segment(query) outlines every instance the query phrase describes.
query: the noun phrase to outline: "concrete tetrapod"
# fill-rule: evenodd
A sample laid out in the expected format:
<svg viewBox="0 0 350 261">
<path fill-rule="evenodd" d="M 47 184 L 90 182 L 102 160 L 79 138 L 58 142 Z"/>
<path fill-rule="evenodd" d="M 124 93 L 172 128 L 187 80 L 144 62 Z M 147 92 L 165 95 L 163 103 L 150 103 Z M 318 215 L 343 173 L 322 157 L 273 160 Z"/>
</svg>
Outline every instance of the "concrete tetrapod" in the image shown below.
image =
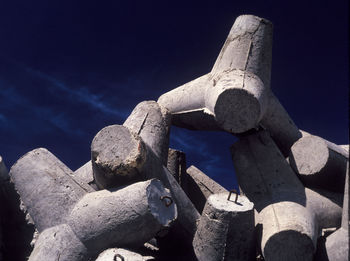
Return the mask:
<svg viewBox="0 0 350 261">
<path fill-rule="evenodd" d="M 177 218 L 177 208 L 169 192 L 164 187 L 159 180 L 153 179 L 143 182 L 139 182 L 116 191 L 110 190 L 102 190 L 86 194 L 74 207 L 67 219 L 67 222 L 81 242 L 86 246 L 91 253 L 99 253 L 105 249 L 115 246 L 122 247 L 131 247 L 141 245 L 156 235 L 159 231 L 170 226 L 173 221 Z"/>
<path fill-rule="evenodd" d="M 120 128 L 115 132 L 116 127 L 107 126 L 97 133 L 92 142 L 91 147 L 91 151 L 93 171 L 96 184 L 100 189 L 105 188 L 130 184 L 136 181 L 144 180 L 140 172 L 146 156 L 145 142 L 164 166 L 167 162 L 170 124 L 170 115 L 166 109 L 160 106 L 154 101 L 145 101 L 138 104 L 123 124 L 124 128 Z"/>
<path fill-rule="evenodd" d="M 201 171 L 193 165 L 186 170 L 187 174 L 188 184 L 188 192 L 187 194 L 199 212 L 202 213 L 203 209 L 208 197 L 213 194 L 228 192 L 224 187 L 217 183 L 208 176 Z"/>
<path fill-rule="evenodd" d="M 137 133 L 144 136 L 148 136 L 148 132 L 153 132 L 152 128 L 143 128 L 144 125 L 139 125 L 140 129 L 135 128 L 131 130 L 125 126 L 117 125 L 112 125 L 104 128 L 94 138 L 91 145 L 93 170 L 96 183 L 103 188 L 107 188 L 116 187 L 152 178 L 156 178 L 162 181 L 165 187 L 169 188 L 177 205 L 178 211 L 178 221 L 186 230 L 193 237 L 196 227 L 196 221 L 200 216 L 194 206 L 173 176 L 169 172 L 166 167 L 162 164 L 162 160 L 157 157 L 152 147 L 158 151 L 162 151 L 156 146 L 163 146 L 163 144 L 149 138 L 147 145 Z M 155 121 L 149 119 L 156 126 L 163 123 Z M 157 128 L 163 132 L 167 132 L 167 128 Z M 163 133 L 159 133 L 159 137 L 167 136 Z"/>
<path fill-rule="evenodd" d="M 37 241 L 36 241 L 34 249 L 31 254 L 28 261 L 41 261 L 48 260 L 71 261 L 86 261 L 90 257 L 88 249 L 81 242 L 76 236 L 70 227 L 66 224 L 63 224 L 48 228 L 41 232 Z"/>
<path fill-rule="evenodd" d="M 193 242 L 194 251 L 199 261 L 240 260 L 255 260 L 255 239 L 254 204 L 248 200 L 245 196 L 237 195 L 228 198 L 229 193 L 221 193 L 219 194 L 212 194 L 208 199 L 205 205 Z"/>
<path fill-rule="evenodd" d="M 38 231 L 40 232 L 47 228 L 64 223 L 66 217 L 75 204 L 87 191 L 78 183 L 72 177 L 72 171 L 51 153 L 47 150 L 43 148 L 39 148 L 29 152 L 23 156 L 11 167 L 10 174 L 11 179 L 25 206 L 28 212 L 32 218 Z"/>
<path fill-rule="evenodd" d="M 344 193 L 343 211 L 341 227 L 326 238 L 325 244 L 320 246 L 321 250 L 318 250 L 318 259 L 321 261 L 325 260 L 330 261 L 345 261 L 349 260 L 349 224 L 350 226 L 349 219 L 349 166 L 347 163 L 347 169 L 345 186 Z"/>
<path fill-rule="evenodd" d="M 260 223 L 262 227 L 261 248 L 263 254 L 266 260 L 282 260 L 291 261 L 312 260 L 315 249 L 317 236 L 317 223 L 315 213 L 306 207 L 306 197 L 304 187 L 298 179 L 277 147 L 270 136 L 266 131 L 261 131 L 242 138 L 231 147 L 232 158 L 238 181 L 243 191 L 246 195 L 254 204 L 256 209 L 259 213 L 257 223 Z"/>
<path fill-rule="evenodd" d="M 252 15 L 242 15 L 237 18 L 217 59 L 210 73 L 207 74 L 166 93 L 159 97 L 158 102 L 169 110 L 173 117 L 172 123 L 180 127 L 199 130 L 223 130 L 237 134 L 256 128 L 261 124 L 270 131 L 273 137 L 285 156 L 287 156 L 293 143 L 300 138 L 301 134 L 296 126 L 270 89 L 271 64 L 272 52 L 272 23 L 266 20 Z"/>
<path fill-rule="evenodd" d="M 297 173 L 304 184 L 309 187 L 317 187 L 339 192 L 343 192 L 345 180 L 346 167 L 348 160 L 348 155 L 342 148 L 319 137 L 311 135 L 303 137 L 293 144 L 289 157 L 289 161 L 292 168 Z"/>
<path fill-rule="evenodd" d="M 154 101 L 149 101 L 138 104 L 123 125 L 129 128 L 131 132 L 138 134 L 142 139 L 146 146 L 146 159 L 143 168 L 143 173 L 146 178 L 156 178 L 162 181 L 165 186 L 170 189 L 178 208 L 178 218 L 177 222 L 189 233 L 188 237 L 192 239 L 196 228 L 196 222 L 199 218 L 199 214 L 178 183 L 165 166 L 167 163 L 168 154 L 169 134 L 171 123 L 169 111 Z"/>
<path fill-rule="evenodd" d="M 223 129 L 230 132 L 237 133 L 243 132 L 255 127 L 260 119 L 266 108 L 267 98 L 264 91 L 264 79 L 269 86 L 270 76 L 272 36 L 272 24 L 267 20 L 251 15 L 242 15 L 237 18 L 217 59 L 210 73 L 177 88 L 161 96 L 158 101 L 162 105 L 169 109 L 174 118 L 174 123 L 180 126 L 195 129 Z M 201 123 L 200 120 L 205 120 L 205 124 Z M 246 118 L 242 115 L 246 113 Z"/>
</svg>

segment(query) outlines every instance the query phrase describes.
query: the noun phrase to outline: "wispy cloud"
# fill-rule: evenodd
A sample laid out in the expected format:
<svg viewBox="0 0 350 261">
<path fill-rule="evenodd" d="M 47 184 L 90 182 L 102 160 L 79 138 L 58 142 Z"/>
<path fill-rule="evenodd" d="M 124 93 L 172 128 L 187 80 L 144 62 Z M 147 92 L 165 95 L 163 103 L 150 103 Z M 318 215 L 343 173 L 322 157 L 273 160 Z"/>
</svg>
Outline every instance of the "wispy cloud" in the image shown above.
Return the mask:
<svg viewBox="0 0 350 261">
<path fill-rule="evenodd" d="M 7 122 L 7 118 L 2 114 L 0 114 L 0 122 L 2 123 L 6 123 Z"/>
<path fill-rule="evenodd" d="M 68 97 L 75 102 L 81 102 L 86 104 L 90 106 L 95 109 L 97 109 L 104 113 L 124 119 L 128 116 L 128 112 L 120 109 L 115 108 L 108 103 L 105 98 L 102 94 L 97 94 L 93 93 L 87 88 L 82 87 L 78 88 L 77 87 L 73 88 L 69 86 L 63 82 L 49 75 L 39 71 L 30 68 L 26 68 L 29 73 L 47 81 L 51 84 L 51 88 L 62 91 L 67 94 L 67 98 Z"/>
</svg>

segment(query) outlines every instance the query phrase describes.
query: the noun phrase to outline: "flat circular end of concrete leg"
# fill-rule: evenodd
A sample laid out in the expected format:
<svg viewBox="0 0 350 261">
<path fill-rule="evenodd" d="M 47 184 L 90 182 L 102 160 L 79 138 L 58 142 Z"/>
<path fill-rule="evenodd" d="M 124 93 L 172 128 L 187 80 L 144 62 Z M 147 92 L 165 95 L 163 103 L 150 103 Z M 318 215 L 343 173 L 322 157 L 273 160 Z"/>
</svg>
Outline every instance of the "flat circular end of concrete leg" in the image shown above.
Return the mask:
<svg viewBox="0 0 350 261">
<path fill-rule="evenodd" d="M 247 197 L 240 195 L 238 195 L 236 200 L 236 194 L 232 193 L 229 199 L 228 197 L 229 193 L 220 193 L 218 194 L 212 194 L 208 199 L 208 204 L 212 205 L 215 209 L 220 210 L 227 212 L 243 212 L 252 211 L 254 208 L 254 203 L 251 202 Z"/>
<path fill-rule="evenodd" d="M 315 174 L 320 172 L 326 165 L 328 161 L 329 157 L 329 151 L 328 147 L 326 143 L 323 139 L 316 136 L 307 136 L 298 140 L 291 148 L 291 152 L 289 157 L 291 165 L 293 169 L 297 174 L 306 176 Z"/>
<path fill-rule="evenodd" d="M 125 249 L 119 248 L 111 248 L 113 249 L 108 249 L 103 251 L 98 257 L 95 261 L 122 261 L 126 260 L 143 261 L 145 260 L 142 255 L 139 254 Z"/>
<path fill-rule="evenodd" d="M 114 185 L 122 185 L 126 183 L 130 180 L 138 181 L 140 180 L 139 173 L 146 159 L 146 148 L 144 143 L 140 137 L 130 131 L 127 127 L 119 125 L 112 125 L 104 128 L 99 132 L 97 134 L 94 138 L 91 145 L 91 154 L 94 176 L 98 185 L 103 188 L 110 187 Z"/>
<path fill-rule="evenodd" d="M 282 231 L 274 235 L 267 241 L 263 250 L 263 254 L 266 260 L 277 261 L 285 260 L 283 261 L 309 261 L 313 260 L 313 255 L 315 249 L 311 238 L 306 235 L 296 231 L 290 230 L 285 230 L 287 231 Z"/>
<path fill-rule="evenodd" d="M 151 213 L 162 226 L 168 227 L 177 217 L 177 208 L 175 202 L 170 193 L 168 189 L 165 188 L 159 180 L 153 179 L 147 188 L 148 205 Z"/>
<path fill-rule="evenodd" d="M 260 104 L 256 97 L 243 89 L 227 89 L 219 95 L 214 109 L 215 117 L 218 123 L 223 129 L 232 133 L 241 133 L 253 128 L 256 127 L 260 118 Z"/>
</svg>

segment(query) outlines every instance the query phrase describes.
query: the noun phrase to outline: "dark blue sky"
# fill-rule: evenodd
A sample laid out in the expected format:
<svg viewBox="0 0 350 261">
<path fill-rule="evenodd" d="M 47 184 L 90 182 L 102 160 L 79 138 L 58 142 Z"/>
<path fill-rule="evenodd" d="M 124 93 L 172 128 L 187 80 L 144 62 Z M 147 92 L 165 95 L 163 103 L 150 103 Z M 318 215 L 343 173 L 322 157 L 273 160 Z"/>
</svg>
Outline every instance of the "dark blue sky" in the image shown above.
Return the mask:
<svg viewBox="0 0 350 261">
<path fill-rule="evenodd" d="M 271 20 L 274 25 L 273 60 L 272 71 L 272 89 L 299 128 L 320 136 L 338 144 L 348 144 L 348 102 L 349 44 L 348 1 L 260 1 L 98 1 L 12 1 L 0 1 L 0 152 L 9 168 L 23 154 L 37 147 L 46 147 L 74 171 L 90 159 L 90 144 L 95 134 L 102 128 L 111 124 L 122 124 L 134 107 L 143 100 L 157 100 L 160 95 L 210 71 L 236 17 L 242 14 L 252 14 Z M 197 132 L 172 128 L 171 147 L 187 152 L 188 165 L 194 164 L 228 188 L 233 187 L 234 175 L 229 149 L 235 138 L 227 133 Z"/>
</svg>

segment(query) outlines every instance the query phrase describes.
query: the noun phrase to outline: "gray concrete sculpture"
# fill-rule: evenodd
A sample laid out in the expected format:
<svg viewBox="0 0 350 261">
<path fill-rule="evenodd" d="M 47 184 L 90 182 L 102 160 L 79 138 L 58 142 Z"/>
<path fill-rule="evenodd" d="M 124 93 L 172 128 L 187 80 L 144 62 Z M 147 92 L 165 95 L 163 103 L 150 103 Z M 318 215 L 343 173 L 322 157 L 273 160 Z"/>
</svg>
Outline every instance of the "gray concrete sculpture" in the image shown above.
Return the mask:
<svg viewBox="0 0 350 261">
<path fill-rule="evenodd" d="M 16 189 L 20 195 L 28 212 L 34 221 L 35 225 L 39 232 L 43 231 L 44 229 L 64 223 L 65 219 L 73 207 L 80 199 L 84 195 L 88 192 L 78 183 L 72 177 L 72 171 L 51 153 L 47 150 L 43 148 L 39 148 L 29 152 L 23 156 L 11 167 L 10 174 L 11 178 L 15 185 Z"/>
<path fill-rule="evenodd" d="M 255 239 L 254 204 L 248 200 L 245 196 L 237 195 L 229 197 L 229 193 L 220 193 L 209 196 L 204 208 L 193 242 L 194 250 L 199 261 L 239 260 L 254 260 L 255 256 Z"/>
<path fill-rule="evenodd" d="M 272 23 L 264 19 L 250 15 L 242 15 L 237 18 L 211 71 L 207 74 L 164 94 L 158 99 L 159 103 L 170 111 L 173 117 L 173 124 L 190 129 L 207 130 L 222 130 L 238 134 L 256 128 L 260 125 L 269 130 L 276 143 L 286 157 L 292 144 L 300 138 L 301 134 L 289 116 L 270 89 L 271 62 L 272 52 Z"/>
<path fill-rule="evenodd" d="M 223 187 L 201 171 L 193 165 L 186 170 L 187 174 L 188 184 L 188 192 L 187 194 L 199 212 L 201 213 L 207 200 L 210 195 L 215 194 L 229 192 Z"/>
<path fill-rule="evenodd" d="M 261 131 L 241 139 L 233 145 L 231 149 L 234 166 L 239 184 L 246 195 L 254 204 L 256 209 L 259 213 L 257 223 L 262 224 L 261 250 L 266 260 L 291 260 L 295 261 L 306 260 L 312 260 L 313 254 L 315 250 L 317 237 L 317 223 L 315 218 L 315 214 L 306 208 L 306 198 L 304 186 L 300 182 L 267 132 Z"/>
<path fill-rule="evenodd" d="M 92 142 L 92 163 L 95 180 L 97 184 L 100 188 L 110 188 L 130 184 L 137 181 L 155 178 L 161 180 L 165 187 L 169 188 L 178 208 L 178 220 L 192 237 L 196 229 L 196 222 L 199 218 L 199 214 L 178 183 L 163 164 L 167 159 L 160 158 L 156 155 L 166 150 L 166 156 L 168 149 L 168 135 L 170 124 L 162 115 L 162 109 L 154 100 L 137 105 L 143 108 L 142 112 L 136 108 L 137 113 L 132 113 L 124 124 L 129 126 L 114 125 L 105 127 L 97 134 Z M 131 124 L 131 117 L 136 117 L 135 121 L 141 124 Z M 148 111 L 154 111 L 158 113 L 148 113 Z M 146 105 L 149 109 L 145 108 Z"/>
<path fill-rule="evenodd" d="M 293 144 L 289 157 L 289 161 L 292 168 L 299 176 L 299 177 L 304 184 L 309 187 L 316 187 L 323 188 L 334 191 L 343 192 L 344 188 L 346 168 L 348 160 L 348 153 L 342 148 L 319 137 L 311 135 L 303 137 Z"/>
<path fill-rule="evenodd" d="M 261 254 L 266 261 L 347 261 L 349 254 L 349 146 L 336 144 L 298 129 L 271 90 L 272 22 L 249 14 L 237 18 L 210 72 L 160 96 L 158 101 L 143 101 L 137 105 L 123 124 L 106 126 L 97 133 L 91 144 L 91 160 L 73 172 L 50 152 L 42 148 L 28 152 L 12 166 L 9 175 L 0 155 L 0 259 L 21 260 L 31 251 L 27 232 L 35 230 L 35 245 L 28 261 L 54 260 L 69 261 L 183 260 L 195 261 L 244 260 L 261 260 Z M 169 148 L 170 125 L 196 130 L 221 130 L 237 135 L 239 139 L 231 148 L 232 158 L 238 179 L 240 191 L 234 195 L 194 166 L 186 168 L 186 154 Z M 28 230 L 27 221 L 35 225 Z M 9 235 L 17 235 L 12 240 Z"/>
</svg>

